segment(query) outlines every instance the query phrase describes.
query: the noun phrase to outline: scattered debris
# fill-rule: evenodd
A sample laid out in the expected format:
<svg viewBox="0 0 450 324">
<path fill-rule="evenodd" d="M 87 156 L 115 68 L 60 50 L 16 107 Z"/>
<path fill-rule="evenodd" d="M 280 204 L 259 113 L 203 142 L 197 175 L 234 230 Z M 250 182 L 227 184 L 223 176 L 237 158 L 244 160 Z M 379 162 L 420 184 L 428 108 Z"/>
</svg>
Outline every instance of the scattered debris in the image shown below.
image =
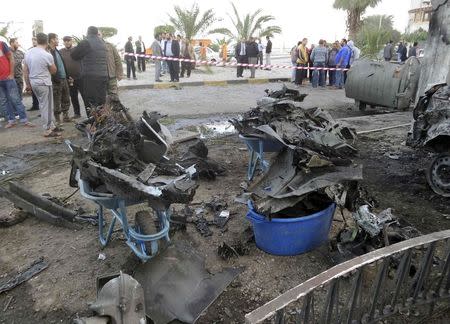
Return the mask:
<svg viewBox="0 0 450 324">
<path fill-rule="evenodd" d="M 73 321 L 73 324 L 88 324 L 93 323 L 100 324 L 113 323 L 118 324 L 139 323 L 146 323 L 144 292 L 142 287 L 139 282 L 129 275 L 121 273 L 119 275 L 109 276 L 97 279 L 97 300 L 88 307 L 99 316 L 85 318 L 78 318 Z M 100 284 L 104 281 L 107 281 L 103 284 Z"/>
<path fill-rule="evenodd" d="M 218 176 L 226 175 L 226 169 L 217 162 L 213 160 L 208 158 L 208 149 L 203 140 L 197 140 L 193 145 L 189 146 L 187 152 L 184 154 L 179 162 L 183 167 L 188 167 L 194 164 L 197 171 L 194 175 L 194 177 L 205 178 L 203 179 L 214 180 Z"/>
<path fill-rule="evenodd" d="M 4 292 L 8 291 L 12 289 L 26 281 L 27 281 L 44 270 L 48 267 L 48 263 L 44 260 L 43 256 L 31 263 L 26 269 L 20 271 L 10 279 L 6 280 L 6 282 L 0 282 L 0 294 Z"/>
<path fill-rule="evenodd" d="M 218 255 L 224 260 L 228 260 L 234 257 L 245 256 L 243 255 L 248 255 L 250 250 L 248 243 L 241 240 L 238 240 L 230 244 L 225 242 L 223 242 L 218 248 Z"/>
<path fill-rule="evenodd" d="M 283 145 L 285 149 L 275 155 L 266 173 L 255 183 L 251 185 L 248 189 L 252 194 L 256 211 L 260 214 L 269 216 L 296 205 L 301 201 L 307 201 L 309 195 L 315 192 L 325 193 L 327 188 L 338 185 L 341 195 L 347 195 L 348 182 L 362 180 L 362 166 L 354 164 L 350 157 L 358 152 L 349 142 L 356 140 L 356 133 L 347 127 L 341 126 L 326 112 L 319 108 L 306 109 L 301 107 L 301 102 L 305 96 L 301 94 L 296 90 L 283 86 L 282 90 L 269 92 L 267 96 L 258 101 L 258 106 L 246 113 L 241 118 L 230 121 L 243 137 L 254 137 L 266 140 L 277 141 Z M 335 193 L 332 198 L 337 198 Z"/>
<path fill-rule="evenodd" d="M 103 253 L 99 253 L 98 258 L 98 260 L 102 260 L 100 261 L 106 260 L 106 255 Z"/>
<path fill-rule="evenodd" d="M 57 226 L 66 227 L 72 229 L 80 229 L 79 225 L 73 223 L 77 214 L 75 211 L 67 209 L 43 196 L 38 195 L 27 188 L 23 185 L 15 182 L 9 182 L 9 189 L 0 188 L 0 196 L 4 197 L 13 202 L 15 206 L 42 220 Z"/>
<path fill-rule="evenodd" d="M 0 215 L 0 228 L 3 227 L 9 227 L 15 225 L 24 221 L 29 215 L 28 213 L 22 210 L 17 209 L 13 209 L 9 214 L 10 215 Z"/>
<path fill-rule="evenodd" d="M 135 273 L 135 278 L 144 286 L 144 291 L 147 316 L 156 324 L 165 324 L 177 319 L 184 323 L 194 323 L 199 317 L 243 269 L 228 268 L 219 273 L 212 275 L 205 269 L 204 260 L 187 242 L 177 241 L 158 256 L 153 261 L 138 266 Z"/>
<path fill-rule="evenodd" d="M 379 235 L 385 225 L 389 222 L 393 220 L 392 210 L 389 208 L 383 211 L 376 215 L 371 212 L 369 205 L 362 205 L 353 215 L 354 218 L 358 225 L 359 226 L 372 237 Z"/>
</svg>

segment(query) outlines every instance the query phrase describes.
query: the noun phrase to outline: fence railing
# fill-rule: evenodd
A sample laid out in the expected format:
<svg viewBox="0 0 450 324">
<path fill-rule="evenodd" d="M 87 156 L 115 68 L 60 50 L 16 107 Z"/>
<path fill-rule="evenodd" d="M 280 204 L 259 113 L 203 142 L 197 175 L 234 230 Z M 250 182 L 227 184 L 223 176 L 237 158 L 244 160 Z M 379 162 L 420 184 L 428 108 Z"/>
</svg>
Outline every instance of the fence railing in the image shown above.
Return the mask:
<svg viewBox="0 0 450 324">
<path fill-rule="evenodd" d="M 402 323 L 402 317 L 412 316 L 424 320 L 442 309 L 447 310 L 450 306 L 450 230 L 445 230 L 403 241 L 360 256 L 333 267 L 291 289 L 245 316 L 246 323 L 349 323 L 374 323 L 390 319 L 395 323 Z"/>
</svg>

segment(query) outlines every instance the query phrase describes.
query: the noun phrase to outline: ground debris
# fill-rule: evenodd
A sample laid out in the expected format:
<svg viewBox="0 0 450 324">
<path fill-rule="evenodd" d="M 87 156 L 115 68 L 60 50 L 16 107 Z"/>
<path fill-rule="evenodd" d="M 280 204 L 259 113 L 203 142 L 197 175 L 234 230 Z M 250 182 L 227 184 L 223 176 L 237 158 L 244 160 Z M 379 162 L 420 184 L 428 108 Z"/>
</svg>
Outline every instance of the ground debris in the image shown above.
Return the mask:
<svg viewBox="0 0 450 324">
<path fill-rule="evenodd" d="M 47 268 L 49 264 L 41 257 L 36 260 L 25 269 L 22 270 L 12 277 L 4 282 L 0 282 L 0 294 L 4 292 L 12 289 L 24 282 L 30 279 Z"/>
</svg>

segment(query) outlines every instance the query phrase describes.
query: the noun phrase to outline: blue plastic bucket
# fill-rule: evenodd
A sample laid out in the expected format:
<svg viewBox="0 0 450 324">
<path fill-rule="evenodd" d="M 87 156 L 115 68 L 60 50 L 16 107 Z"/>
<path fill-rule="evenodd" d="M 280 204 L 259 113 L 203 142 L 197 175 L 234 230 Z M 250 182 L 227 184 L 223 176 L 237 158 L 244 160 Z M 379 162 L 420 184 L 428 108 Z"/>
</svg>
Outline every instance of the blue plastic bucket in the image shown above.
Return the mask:
<svg viewBox="0 0 450 324">
<path fill-rule="evenodd" d="M 270 220 L 254 211 L 253 207 L 249 201 L 247 217 L 252 223 L 256 245 L 262 250 L 268 253 L 276 255 L 297 255 L 311 250 L 321 245 L 327 241 L 336 205 L 333 203 L 325 209 L 312 215 L 295 218 L 273 218 Z"/>
</svg>

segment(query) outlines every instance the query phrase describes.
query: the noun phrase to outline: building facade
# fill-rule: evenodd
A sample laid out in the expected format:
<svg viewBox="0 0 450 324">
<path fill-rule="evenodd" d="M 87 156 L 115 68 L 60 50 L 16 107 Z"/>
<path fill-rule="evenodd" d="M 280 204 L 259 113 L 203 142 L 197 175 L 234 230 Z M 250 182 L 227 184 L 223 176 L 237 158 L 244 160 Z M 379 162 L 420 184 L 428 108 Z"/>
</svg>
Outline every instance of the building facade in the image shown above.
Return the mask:
<svg viewBox="0 0 450 324">
<path fill-rule="evenodd" d="M 431 1 L 415 0 L 411 0 L 411 8 L 408 12 L 409 14 L 409 18 L 408 25 L 406 29 L 406 33 L 412 33 L 420 28 L 426 31 L 428 31 L 430 19 L 431 18 L 432 8 Z"/>
</svg>

